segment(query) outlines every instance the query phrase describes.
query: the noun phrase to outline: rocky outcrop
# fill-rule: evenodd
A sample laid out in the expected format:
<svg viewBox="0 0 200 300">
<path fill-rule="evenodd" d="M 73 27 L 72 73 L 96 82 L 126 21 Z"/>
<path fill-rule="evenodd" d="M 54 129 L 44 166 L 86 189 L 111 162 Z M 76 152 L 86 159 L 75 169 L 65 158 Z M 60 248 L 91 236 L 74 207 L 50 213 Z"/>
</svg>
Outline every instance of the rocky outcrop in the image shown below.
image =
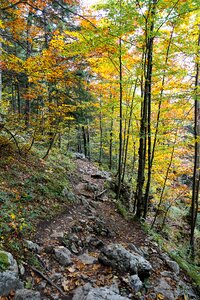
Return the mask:
<svg viewBox="0 0 200 300">
<path fill-rule="evenodd" d="M 118 244 L 111 244 L 103 248 L 100 254 L 99 259 L 100 262 L 105 265 L 110 266 L 114 269 L 117 269 L 119 272 L 124 273 L 130 273 L 131 275 L 138 274 L 138 276 L 142 279 L 149 276 L 150 272 L 152 268 L 151 264 L 143 257 L 137 253 L 133 252 L 130 252 L 127 250 L 122 246 Z"/>
</svg>

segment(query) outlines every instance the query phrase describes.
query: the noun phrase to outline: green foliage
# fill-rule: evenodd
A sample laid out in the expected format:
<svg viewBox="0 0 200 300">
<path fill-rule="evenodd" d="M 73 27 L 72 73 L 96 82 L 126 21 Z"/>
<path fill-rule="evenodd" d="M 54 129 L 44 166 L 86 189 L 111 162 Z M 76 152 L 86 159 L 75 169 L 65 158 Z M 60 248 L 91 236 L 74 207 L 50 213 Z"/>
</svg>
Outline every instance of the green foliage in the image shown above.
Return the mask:
<svg viewBox="0 0 200 300">
<path fill-rule="evenodd" d="M 0 161 L 0 179 L 2 183 L 0 194 L 0 217 L 1 221 L 0 226 L 0 242 L 2 247 L 11 250 L 18 256 L 21 248 L 22 248 L 21 238 L 29 236 L 34 232 L 35 226 L 39 219 L 48 219 L 59 213 L 63 208 L 63 206 L 69 203 L 64 196 L 62 192 L 65 187 L 70 191 L 69 177 L 74 167 L 69 156 L 63 153 L 59 150 L 53 150 L 46 162 L 40 159 L 43 149 L 38 148 L 36 152 L 34 147 L 34 152 L 30 154 L 24 159 L 11 155 L 4 157 L 4 159 Z"/>
<path fill-rule="evenodd" d="M 125 220 L 128 220 L 130 216 L 130 215 L 125 206 L 124 206 L 119 200 L 116 204 L 117 209 L 120 214 L 122 215 Z"/>
<path fill-rule="evenodd" d="M 9 262 L 7 254 L 2 251 L 0 251 L 0 271 L 2 271 L 6 270 L 9 266 Z"/>
</svg>

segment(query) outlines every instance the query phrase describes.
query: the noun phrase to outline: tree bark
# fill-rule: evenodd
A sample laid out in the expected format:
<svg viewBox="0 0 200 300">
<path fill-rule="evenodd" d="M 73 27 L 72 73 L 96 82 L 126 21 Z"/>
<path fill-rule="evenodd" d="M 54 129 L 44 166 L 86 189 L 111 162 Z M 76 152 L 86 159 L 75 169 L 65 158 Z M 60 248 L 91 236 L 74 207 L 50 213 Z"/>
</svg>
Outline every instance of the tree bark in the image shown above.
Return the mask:
<svg viewBox="0 0 200 300">
<path fill-rule="evenodd" d="M 200 44 L 200 24 L 199 27 L 198 46 L 197 61 L 196 66 L 195 87 L 195 93 L 194 114 L 194 128 L 195 148 L 194 159 L 193 180 L 192 200 L 191 205 L 191 220 L 190 239 L 191 255 L 193 259 L 195 256 L 195 237 L 194 235 L 196 224 L 198 209 L 199 192 L 200 188 L 200 144 L 199 140 L 200 134 L 200 112 L 199 91 L 199 85 L 200 87 L 199 78 L 200 69 L 199 62 L 200 52 L 199 48 Z"/>
</svg>

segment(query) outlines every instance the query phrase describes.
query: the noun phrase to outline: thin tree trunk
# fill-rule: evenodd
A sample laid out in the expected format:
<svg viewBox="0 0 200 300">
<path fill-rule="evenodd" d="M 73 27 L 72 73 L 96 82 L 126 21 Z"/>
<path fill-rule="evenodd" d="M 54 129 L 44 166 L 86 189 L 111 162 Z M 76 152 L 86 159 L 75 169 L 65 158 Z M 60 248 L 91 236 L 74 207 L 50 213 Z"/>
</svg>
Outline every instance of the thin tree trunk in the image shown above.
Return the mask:
<svg viewBox="0 0 200 300">
<path fill-rule="evenodd" d="M 113 118 L 114 110 L 114 106 L 112 106 L 112 114 L 110 126 L 110 133 L 109 148 L 109 167 L 110 171 L 112 169 L 113 153 Z"/>
<path fill-rule="evenodd" d="M 142 112 L 140 128 L 139 156 L 137 184 L 136 199 L 137 197 L 137 209 L 136 214 L 139 219 L 142 215 L 142 213 L 145 218 L 147 210 L 148 204 L 147 202 L 149 194 L 151 175 L 151 170 L 150 166 L 151 158 L 151 94 L 152 72 L 153 48 L 153 44 L 154 38 L 153 34 L 154 26 L 154 20 L 156 8 L 157 0 L 153 0 L 153 4 L 149 3 L 149 10 L 148 15 L 150 19 L 150 26 L 148 26 L 148 19 L 146 19 L 146 51 L 144 55 L 144 73 L 145 77 L 144 98 L 142 108 Z M 147 139 L 148 141 L 148 177 L 146 189 L 145 196 L 143 194 L 143 190 L 145 179 L 146 151 L 147 153 Z"/>
<path fill-rule="evenodd" d="M 118 200 L 120 196 L 121 186 L 122 166 L 122 159 L 123 137 L 123 123 L 122 125 L 123 119 L 123 106 L 122 108 L 123 95 L 122 76 L 122 41 L 120 36 L 119 43 L 119 82 L 120 87 L 119 104 L 120 111 L 119 130 L 119 149 L 118 168 L 118 187 L 117 194 L 117 198 Z"/>
<path fill-rule="evenodd" d="M 90 146 L 90 134 L 89 125 L 87 125 L 87 147 L 88 159 L 90 160 L 91 159 Z"/>
<path fill-rule="evenodd" d="M 103 135 L 102 120 L 102 107 L 101 94 L 100 96 L 100 106 L 99 121 L 99 129 L 100 133 L 99 148 L 99 164 L 102 164 L 102 160 L 103 148 Z"/>
<path fill-rule="evenodd" d="M 83 141 L 84 143 L 84 154 L 87 158 L 87 138 L 86 133 L 85 126 L 82 126 Z"/>
<path fill-rule="evenodd" d="M 148 50 L 147 63 L 147 88 L 148 108 L 147 106 L 148 113 L 147 111 L 148 117 L 147 133 L 148 137 L 147 136 L 148 144 L 148 171 L 146 188 L 144 198 L 144 207 L 143 218 L 145 219 L 147 214 L 148 206 L 148 201 L 149 197 L 151 180 L 152 168 L 152 147 L 151 126 L 151 90 L 152 78 L 153 58 L 153 46 L 154 38 L 153 34 L 154 28 L 154 16 L 155 18 L 157 0 L 153 0 L 153 4 L 151 14 L 152 22 L 151 20 L 150 33 Z"/>
<path fill-rule="evenodd" d="M 200 144 L 199 140 L 200 134 L 200 109 L 199 94 L 199 90 L 198 90 L 200 85 L 199 80 L 199 75 L 200 69 L 199 60 L 200 53 L 199 49 L 200 43 L 200 24 L 199 27 L 198 46 L 197 61 L 196 66 L 195 87 L 195 98 L 194 119 L 194 129 L 195 147 L 194 160 L 193 181 L 192 199 L 191 206 L 191 220 L 190 239 L 191 255 L 193 259 L 195 256 L 195 242 L 194 244 L 195 237 L 194 235 L 196 224 L 198 209 L 198 204 L 200 185 Z"/>
<path fill-rule="evenodd" d="M 170 159 L 168 167 L 166 173 L 163 186 L 162 188 L 160 197 L 158 205 L 156 211 L 153 221 L 151 225 L 151 228 L 153 228 L 157 219 L 161 205 L 163 201 L 163 196 L 165 191 L 166 185 L 168 178 L 171 167 L 173 161 L 175 148 L 176 142 L 177 141 L 178 129 L 177 130 L 175 136 L 174 143 L 173 141 L 173 146 Z"/>
<path fill-rule="evenodd" d="M 123 164 L 122 181 L 123 183 L 126 171 L 126 167 L 128 151 L 129 141 L 130 135 L 130 131 L 132 119 L 133 111 L 133 107 L 135 95 L 135 91 L 136 92 L 138 77 L 135 82 L 133 93 L 131 101 L 130 111 L 128 123 L 127 132 L 127 137 L 125 142 L 124 159 Z"/>
<path fill-rule="evenodd" d="M 27 20 L 26 40 L 26 60 L 30 57 L 31 49 L 31 45 L 29 41 L 29 37 L 30 29 L 32 22 L 31 18 L 33 13 L 29 12 Z M 30 122 L 30 100 L 28 96 L 28 99 L 25 100 L 25 123 L 26 127 L 28 127 Z M 29 95 L 29 84 L 28 77 L 27 75 L 26 82 L 26 90 Z"/>
</svg>

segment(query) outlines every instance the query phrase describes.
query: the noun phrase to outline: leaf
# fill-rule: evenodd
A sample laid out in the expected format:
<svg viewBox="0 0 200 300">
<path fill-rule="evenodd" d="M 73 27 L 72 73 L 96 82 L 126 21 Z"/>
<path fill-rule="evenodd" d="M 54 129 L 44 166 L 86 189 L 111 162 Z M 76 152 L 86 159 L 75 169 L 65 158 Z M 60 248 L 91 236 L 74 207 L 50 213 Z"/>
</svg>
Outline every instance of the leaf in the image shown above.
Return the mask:
<svg viewBox="0 0 200 300">
<path fill-rule="evenodd" d="M 74 267 L 68 267 L 67 270 L 71 273 L 75 272 L 76 270 L 76 268 Z"/>
<path fill-rule="evenodd" d="M 69 280 L 65 280 L 62 282 L 62 286 L 65 292 L 69 291 L 70 290 L 69 285 L 70 287 L 70 283 Z"/>
<path fill-rule="evenodd" d="M 158 295 L 157 293 L 157 299 L 160 300 L 164 300 L 164 296 L 163 295 L 159 293 Z"/>
</svg>

